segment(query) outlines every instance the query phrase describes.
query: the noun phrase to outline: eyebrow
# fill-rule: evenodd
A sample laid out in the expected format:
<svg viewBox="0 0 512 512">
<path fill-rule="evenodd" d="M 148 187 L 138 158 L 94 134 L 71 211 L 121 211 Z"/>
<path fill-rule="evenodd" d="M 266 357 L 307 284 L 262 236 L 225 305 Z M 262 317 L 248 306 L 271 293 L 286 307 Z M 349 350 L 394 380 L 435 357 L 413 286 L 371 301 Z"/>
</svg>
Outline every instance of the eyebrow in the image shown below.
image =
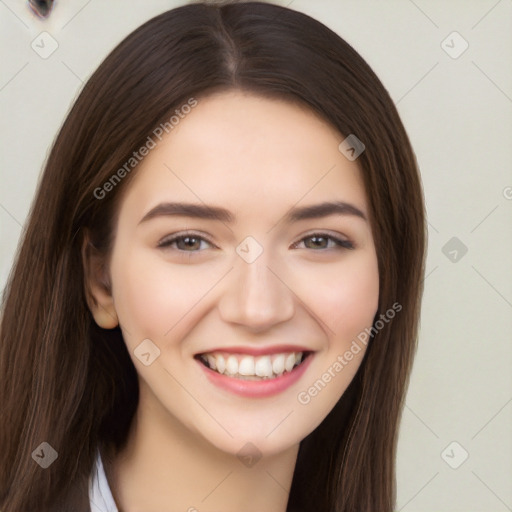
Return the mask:
<svg viewBox="0 0 512 512">
<path fill-rule="evenodd" d="M 159 204 L 146 213 L 139 223 L 140 224 L 154 218 L 164 216 L 181 216 L 209 220 L 215 220 L 227 223 L 233 223 L 236 217 L 228 210 L 224 208 L 210 205 L 202 204 L 175 202 L 166 202 Z M 367 217 L 361 210 L 352 204 L 340 201 L 330 201 L 308 206 L 291 208 L 285 215 L 282 220 L 286 223 L 292 223 L 300 220 L 321 218 L 333 215 L 349 215 L 361 218 L 366 221 Z"/>
</svg>

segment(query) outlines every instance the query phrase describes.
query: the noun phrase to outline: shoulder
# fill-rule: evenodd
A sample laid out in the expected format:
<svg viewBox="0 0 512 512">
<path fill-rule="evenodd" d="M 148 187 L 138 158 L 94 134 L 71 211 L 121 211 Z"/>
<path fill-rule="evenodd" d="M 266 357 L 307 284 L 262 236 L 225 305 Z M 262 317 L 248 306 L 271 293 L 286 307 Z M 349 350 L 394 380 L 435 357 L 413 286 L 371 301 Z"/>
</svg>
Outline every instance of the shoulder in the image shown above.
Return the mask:
<svg viewBox="0 0 512 512">
<path fill-rule="evenodd" d="M 112 493 L 107 480 L 100 452 L 98 449 L 95 464 L 92 470 L 89 481 L 89 494 L 90 508 L 91 512 L 118 512 Z"/>
<path fill-rule="evenodd" d="M 58 499 L 47 512 L 118 512 L 106 476 L 101 456 L 99 450 L 97 450 L 94 464 L 88 478 L 83 478 L 72 483 L 67 492 Z"/>
</svg>

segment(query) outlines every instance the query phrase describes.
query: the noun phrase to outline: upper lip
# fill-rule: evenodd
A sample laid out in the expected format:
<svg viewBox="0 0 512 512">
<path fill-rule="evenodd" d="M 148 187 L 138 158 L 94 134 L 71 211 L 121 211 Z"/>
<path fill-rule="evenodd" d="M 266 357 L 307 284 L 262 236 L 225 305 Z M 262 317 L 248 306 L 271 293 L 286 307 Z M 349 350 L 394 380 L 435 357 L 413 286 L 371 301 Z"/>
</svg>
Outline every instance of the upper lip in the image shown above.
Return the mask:
<svg viewBox="0 0 512 512">
<path fill-rule="evenodd" d="M 199 355 L 208 353 L 221 352 L 237 354 L 245 354 L 254 356 L 269 355 L 278 353 L 297 352 L 312 352 L 311 349 L 304 346 L 294 345 L 274 345 L 276 346 L 260 347 L 234 346 L 226 347 L 215 347 L 198 353 L 195 355 Z"/>
</svg>

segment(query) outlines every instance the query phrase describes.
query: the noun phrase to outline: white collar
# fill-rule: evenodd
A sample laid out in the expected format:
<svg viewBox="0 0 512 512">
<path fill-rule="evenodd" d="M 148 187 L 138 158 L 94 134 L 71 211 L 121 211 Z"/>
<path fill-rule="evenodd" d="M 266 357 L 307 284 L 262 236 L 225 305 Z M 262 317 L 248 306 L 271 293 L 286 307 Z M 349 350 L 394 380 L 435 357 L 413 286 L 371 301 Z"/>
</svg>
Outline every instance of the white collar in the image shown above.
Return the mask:
<svg viewBox="0 0 512 512">
<path fill-rule="evenodd" d="M 107 480 L 99 450 L 97 452 L 96 461 L 91 474 L 89 482 L 89 496 L 91 512 L 118 512 L 118 510 L 114 500 Z"/>
</svg>

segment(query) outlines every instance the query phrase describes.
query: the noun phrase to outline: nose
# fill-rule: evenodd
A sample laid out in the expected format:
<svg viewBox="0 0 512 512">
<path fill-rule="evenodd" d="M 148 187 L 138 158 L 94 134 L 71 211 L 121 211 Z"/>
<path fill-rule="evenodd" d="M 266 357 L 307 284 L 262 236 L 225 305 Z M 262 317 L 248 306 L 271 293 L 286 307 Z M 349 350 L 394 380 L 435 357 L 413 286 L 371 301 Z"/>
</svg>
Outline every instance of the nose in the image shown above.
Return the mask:
<svg viewBox="0 0 512 512">
<path fill-rule="evenodd" d="M 242 325 L 254 332 L 264 331 L 293 317 L 295 310 L 293 293 L 277 272 L 272 269 L 264 253 L 250 264 L 240 258 L 236 261 L 234 270 L 230 274 L 218 306 L 222 318 L 225 322 Z"/>
</svg>

